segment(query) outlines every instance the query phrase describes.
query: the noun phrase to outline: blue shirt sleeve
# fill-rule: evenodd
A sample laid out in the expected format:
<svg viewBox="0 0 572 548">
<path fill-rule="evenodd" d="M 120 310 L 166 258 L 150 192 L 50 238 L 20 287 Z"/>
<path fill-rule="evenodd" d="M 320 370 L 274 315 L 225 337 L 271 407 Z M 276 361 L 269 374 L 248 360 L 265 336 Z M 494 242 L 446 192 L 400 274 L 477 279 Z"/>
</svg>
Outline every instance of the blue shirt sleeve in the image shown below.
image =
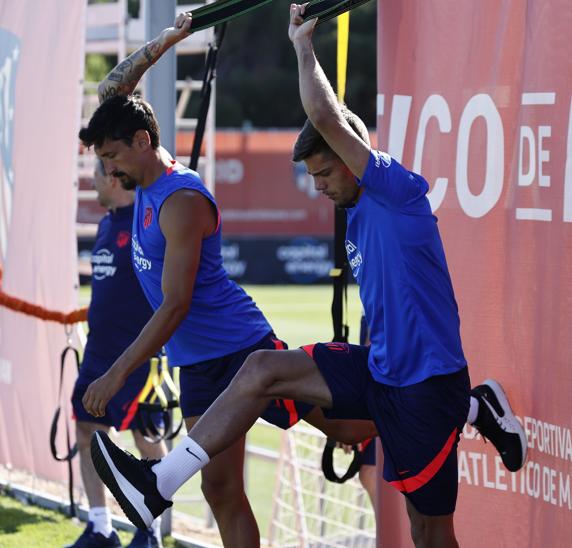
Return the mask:
<svg viewBox="0 0 572 548">
<path fill-rule="evenodd" d="M 424 178 L 407 170 L 387 153 L 371 149 L 368 163 L 362 178 L 358 180 L 358 184 L 363 187 L 376 199 L 385 205 L 394 208 L 401 208 L 425 196 L 429 189 L 428 185 Z"/>
</svg>

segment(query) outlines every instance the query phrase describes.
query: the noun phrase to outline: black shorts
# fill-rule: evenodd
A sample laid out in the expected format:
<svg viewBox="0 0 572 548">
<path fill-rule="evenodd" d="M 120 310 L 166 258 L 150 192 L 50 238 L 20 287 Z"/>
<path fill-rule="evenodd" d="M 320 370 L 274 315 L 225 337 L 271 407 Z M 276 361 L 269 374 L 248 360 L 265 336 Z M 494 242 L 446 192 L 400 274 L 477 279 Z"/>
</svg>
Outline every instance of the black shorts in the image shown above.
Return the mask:
<svg viewBox="0 0 572 548">
<path fill-rule="evenodd" d="M 137 428 L 137 423 L 135 419 L 138 407 L 139 397 L 146 383 L 149 372 L 149 361 L 137 369 L 127 378 L 123 386 L 108 403 L 103 417 L 95 417 L 87 412 L 83 406 L 82 399 L 90 384 L 108 371 L 114 361 L 99 362 L 92 359 L 83 362 L 80 368 L 78 377 L 75 384 L 72 396 L 72 403 L 74 418 L 79 421 L 97 423 L 115 427 L 118 431 Z M 162 426 L 162 419 L 158 417 L 153 417 L 156 426 Z"/>
<path fill-rule="evenodd" d="M 470 380 L 466 367 L 452 374 L 431 377 L 419 383 L 401 387 L 390 386 L 376 382 L 371 375 L 368 366 L 369 347 L 336 343 L 326 343 L 302 347 L 314 360 L 332 393 L 333 408 L 324 410 L 325 417 L 339 419 L 369 419 L 375 422 L 384 451 L 384 463 L 383 478 L 406 496 L 420 513 L 430 516 L 446 515 L 454 512 L 458 490 L 457 447 L 459 436 L 468 415 L 470 399 Z"/>
<path fill-rule="evenodd" d="M 202 415 L 215 400 L 227 387 L 250 354 L 261 349 L 279 350 L 288 348 L 285 343 L 275 338 L 273 334 L 268 334 L 253 346 L 220 358 L 214 359 L 180 368 L 180 403 L 183 417 L 187 418 Z M 295 424 L 305 416 L 315 406 L 308 404 L 285 399 L 278 399 L 273 401 L 262 415 L 263 419 L 283 429 L 287 429 Z"/>
</svg>

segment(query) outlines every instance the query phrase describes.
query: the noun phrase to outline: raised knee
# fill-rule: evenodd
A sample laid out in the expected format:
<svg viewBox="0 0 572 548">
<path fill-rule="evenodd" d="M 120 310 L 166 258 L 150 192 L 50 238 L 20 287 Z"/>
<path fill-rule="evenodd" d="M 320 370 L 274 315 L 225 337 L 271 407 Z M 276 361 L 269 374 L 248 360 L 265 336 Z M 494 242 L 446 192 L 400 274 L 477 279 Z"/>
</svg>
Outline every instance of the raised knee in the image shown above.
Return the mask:
<svg viewBox="0 0 572 548">
<path fill-rule="evenodd" d="M 257 350 L 248 356 L 238 373 L 237 378 L 252 388 L 263 390 L 271 385 L 275 377 L 274 368 L 274 356 L 277 351 L 267 350 Z"/>
</svg>

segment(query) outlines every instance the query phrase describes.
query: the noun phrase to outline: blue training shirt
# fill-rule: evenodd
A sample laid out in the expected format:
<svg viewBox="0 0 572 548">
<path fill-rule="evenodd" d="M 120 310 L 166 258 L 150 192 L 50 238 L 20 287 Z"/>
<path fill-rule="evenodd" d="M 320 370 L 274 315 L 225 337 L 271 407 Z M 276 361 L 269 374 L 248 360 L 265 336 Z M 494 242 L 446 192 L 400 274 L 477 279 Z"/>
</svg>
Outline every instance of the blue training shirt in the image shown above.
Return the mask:
<svg viewBox="0 0 572 548">
<path fill-rule="evenodd" d="M 346 249 L 350 266 L 359 286 L 360 295 L 371 332 L 371 350 L 369 356 L 369 367 L 375 381 L 394 386 L 405 386 L 420 382 L 432 376 L 453 373 L 466 366 L 460 336 L 460 320 L 442 243 L 437 226 L 437 219 L 432 213 L 426 194 L 430 188 L 424 178 L 407 170 L 387 154 L 379 151 L 371 151 L 367 167 L 359 183 L 364 189 L 356 206 L 347 209 Z"/>
<path fill-rule="evenodd" d="M 222 265 L 220 213 L 216 233 L 202 240 L 201 255 L 189 313 L 165 345 L 170 365 L 175 366 L 184 366 L 224 356 L 252 346 L 273 330 L 262 313 L 245 291 L 229 278 Z M 170 168 L 147 188 L 136 190 L 135 211 L 133 223 L 133 261 L 135 270 L 144 292 L 155 311 L 163 301 L 161 284 L 166 242 L 159 225 L 159 214 L 163 203 L 172 193 L 185 188 L 200 192 L 216 207 L 216 202 L 195 172 L 176 164 L 176 168 Z"/>
<path fill-rule="evenodd" d="M 134 206 L 130 205 L 109 212 L 101 219 L 91 257 L 92 269 L 92 276 L 91 280 L 92 292 L 88 315 L 89 330 L 82 367 L 87 366 L 107 370 L 115 360 L 136 338 L 153 313 L 135 275 L 131 260 L 131 235 Z"/>
</svg>

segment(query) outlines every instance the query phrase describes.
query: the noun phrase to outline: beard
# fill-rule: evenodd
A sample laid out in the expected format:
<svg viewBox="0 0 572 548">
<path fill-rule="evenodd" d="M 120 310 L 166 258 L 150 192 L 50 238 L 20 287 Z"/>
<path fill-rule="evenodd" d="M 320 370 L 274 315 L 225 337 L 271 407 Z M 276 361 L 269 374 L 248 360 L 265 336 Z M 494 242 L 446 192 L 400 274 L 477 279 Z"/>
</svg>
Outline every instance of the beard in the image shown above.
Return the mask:
<svg viewBox="0 0 572 548">
<path fill-rule="evenodd" d="M 137 183 L 134 179 L 123 172 L 119 172 L 113 175 L 113 176 L 117 178 L 121 185 L 124 190 L 129 190 L 129 191 L 133 190 L 137 187 Z"/>
</svg>

